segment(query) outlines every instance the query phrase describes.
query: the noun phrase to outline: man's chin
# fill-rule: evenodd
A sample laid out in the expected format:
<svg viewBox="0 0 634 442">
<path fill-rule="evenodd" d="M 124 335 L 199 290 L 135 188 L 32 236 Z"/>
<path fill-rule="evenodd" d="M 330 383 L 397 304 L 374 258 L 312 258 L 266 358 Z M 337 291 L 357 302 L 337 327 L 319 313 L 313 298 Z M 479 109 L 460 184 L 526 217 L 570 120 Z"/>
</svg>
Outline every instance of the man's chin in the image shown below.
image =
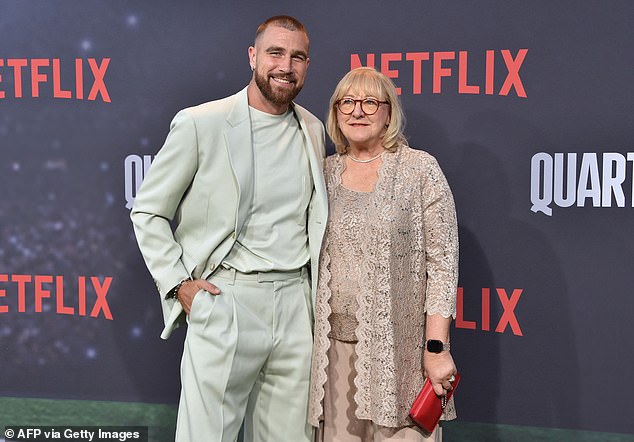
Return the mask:
<svg viewBox="0 0 634 442">
<path fill-rule="evenodd" d="M 299 94 L 299 90 L 295 88 L 274 88 L 271 92 L 269 99 L 273 102 L 277 104 L 290 104 L 294 98 Z"/>
<path fill-rule="evenodd" d="M 293 99 L 297 96 L 301 88 L 296 85 L 296 83 L 282 84 L 275 81 L 269 76 L 268 80 L 265 76 L 256 76 L 256 83 L 262 94 L 267 100 L 278 105 L 287 105 L 291 103 Z"/>
</svg>

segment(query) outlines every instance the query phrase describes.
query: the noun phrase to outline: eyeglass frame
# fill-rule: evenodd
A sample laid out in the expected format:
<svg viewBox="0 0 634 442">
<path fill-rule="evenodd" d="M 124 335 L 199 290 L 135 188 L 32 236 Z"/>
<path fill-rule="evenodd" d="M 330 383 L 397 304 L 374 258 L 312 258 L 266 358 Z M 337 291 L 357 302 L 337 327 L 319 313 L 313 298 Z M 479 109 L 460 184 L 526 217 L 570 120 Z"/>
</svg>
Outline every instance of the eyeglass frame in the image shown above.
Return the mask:
<svg viewBox="0 0 634 442">
<path fill-rule="evenodd" d="M 356 108 L 357 103 L 360 103 L 361 111 L 366 115 L 373 115 L 377 113 L 380 108 L 380 104 L 386 104 L 390 105 L 390 101 L 381 101 L 377 99 L 370 97 L 366 97 L 362 99 L 356 99 L 349 97 L 343 97 L 336 101 L 335 105 L 339 111 L 344 115 L 351 115 Z M 366 112 L 363 107 L 363 103 L 368 100 L 376 101 L 378 104 L 377 108 L 374 112 L 370 113 Z M 343 112 L 340 107 L 340 103 L 344 100 L 349 100 L 354 102 L 354 106 L 350 112 L 348 113 Z"/>
</svg>

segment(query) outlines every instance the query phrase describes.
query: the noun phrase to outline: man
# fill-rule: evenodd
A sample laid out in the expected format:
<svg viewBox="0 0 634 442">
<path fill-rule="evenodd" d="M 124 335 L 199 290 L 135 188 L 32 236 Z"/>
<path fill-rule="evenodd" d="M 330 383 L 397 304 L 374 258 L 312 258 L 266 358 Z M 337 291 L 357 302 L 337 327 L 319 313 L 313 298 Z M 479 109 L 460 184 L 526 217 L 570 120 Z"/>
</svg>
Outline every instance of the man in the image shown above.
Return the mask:
<svg viewBox="0 0 634 442">
<path fill-rule="evenodd" d="M 303 85 L 308 65 L 309 38 L 303 24 L 290 16 L 271 17 L 259 27 L 248 57 L 254 74 L 247 87 L 233 96 L 186 109 L 176 114 L 164 145 L 157 155 L 137 195 L 131 215 L 139 247 L 161 295 L 165 326 L 162 337 L 167 339 L 174 327 L 185 320 L 188 324 L 181 367 L 182 387 L 176 434 L 176 441 L 234 441 L 244 419 L 244 441 L 289 442 L 308 441 L 311 433 L 306 418 L 312 331 L 312 317 L 318 258 L 327 216 L 327 203 L 323 179 L 324 133 L 322 122 L 292 101 Z M 306 269 L 312 263 L 312 273 Z"/>
</svg>

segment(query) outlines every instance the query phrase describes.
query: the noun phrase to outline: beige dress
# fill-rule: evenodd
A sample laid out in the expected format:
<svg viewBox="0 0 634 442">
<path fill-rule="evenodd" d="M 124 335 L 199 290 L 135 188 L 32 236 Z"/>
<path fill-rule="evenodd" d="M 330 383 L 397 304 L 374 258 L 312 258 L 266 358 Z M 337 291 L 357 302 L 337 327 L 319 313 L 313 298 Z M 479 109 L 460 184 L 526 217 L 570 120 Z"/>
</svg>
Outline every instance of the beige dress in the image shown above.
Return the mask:
<svg viewBox="0 0 634 442">
<path fill-rule="evenodd" d="M 363 260 L 363 253 L 362 246 L 364 233 L 367 228 L 367 212 L 369 208 L 371 193 L 353 191 L 340 186 L 338 199 L 333 202 L 330 208 L 329 227 L 330 238 L 328 250 L 330 258 L 330 282 L 329 286 L 331 294 L 329 302 L 331 312 L 329 317 L 330 327 L 329 337 L 345 342 L 357 342 L 355 331 L 358 324 L 356 317 L 356 313 L 358 309 L 357 295 L 360 290 L 361 269 L 360 264 Z"/>
<path fill-rule="evenodd" d="M 453 198 L 445 177 L 435 159 L 427 153 L 402 146 L 395 153 L 385 153 L 374 192 L 368 194 L 365 223 L 358 223 L 358 243 L 349 253 L 358 257 L 351 261 L 352 266 L 343 265 L 337 257 L 344 248 L 339 242 L 345 231 L 340 222 L 328 222 L 319 268 L 320 273 L 315 313 L 315 340 L 313 354 L 309 408 L 309 422 L 317 427 L 323 415 L 324 388 L 330 343 L 329 337 L 341 332 L 350 334 L 345 325 L 345 314 L 355 313 L 353 321 L 356 359 L 355 395 L 356 416 L 384 427 L 403 427 L 413 425 L 408 416 L 409 409 L 424 381 L 422 360 L 426 313 L 454 317 L 458 271 L 458 246 L 457 225 Z M 341 187 L 341 175 L 345 167 L 345 157 L 336 154 L 325 159 L 325 174 L 332 220 L 337 210 L 337 202 L 349 191 Z M 347 285 L 349 290 L 356 291 L 356 299 L 349 300 L 347 311 L 340 292 L 333 294 L 333 288 L 339 290 Z M 444 417 L 448 419 L 455 418 L 455 408 L 450 401 Z M 340 320 L 332 327 L 330 322 L 333 307 Z M 332 265 L 334 255 L 338 265 Z"/>
</svg>

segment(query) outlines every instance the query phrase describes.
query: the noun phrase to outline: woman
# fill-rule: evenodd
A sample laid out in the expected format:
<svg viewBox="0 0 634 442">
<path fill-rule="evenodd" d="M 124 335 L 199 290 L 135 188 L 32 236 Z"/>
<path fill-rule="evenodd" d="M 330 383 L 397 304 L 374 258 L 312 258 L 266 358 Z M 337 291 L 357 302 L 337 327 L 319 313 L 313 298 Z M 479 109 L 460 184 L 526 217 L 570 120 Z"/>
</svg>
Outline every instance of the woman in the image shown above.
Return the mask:
<svg viewBox="0 0 634 442">
<path fill-rule="evenodd" d="M 430 379 L 438 396 L 450 389 L 456 369 L 448 348 L 450 322 L 455 314 L 458 256 L 457 223 L 452 195 L 443 173 L 432 155 L 409 148 L 403 134 L 404 117 L 394 86 L 388 78 L 371 68 L 358 68 L 343 76 L 331 98 L 327 129 L 338 153 L 327 158 L 324 165 L 329 198 L 330 216 L 323 247 L 316 308 L 314 349 L 308 421 L 317 428 L 317 441 L 343 441 L 440 440 L 440 429 L 425 435 L 408 417 L 408 412 L 426 377 Z M 445 419 L 455 418 L 452 401 L 445 410 Z M 436 353 L 424 349 L 425 340 L 432 340 L 428 347 Z"/>
</svg>

